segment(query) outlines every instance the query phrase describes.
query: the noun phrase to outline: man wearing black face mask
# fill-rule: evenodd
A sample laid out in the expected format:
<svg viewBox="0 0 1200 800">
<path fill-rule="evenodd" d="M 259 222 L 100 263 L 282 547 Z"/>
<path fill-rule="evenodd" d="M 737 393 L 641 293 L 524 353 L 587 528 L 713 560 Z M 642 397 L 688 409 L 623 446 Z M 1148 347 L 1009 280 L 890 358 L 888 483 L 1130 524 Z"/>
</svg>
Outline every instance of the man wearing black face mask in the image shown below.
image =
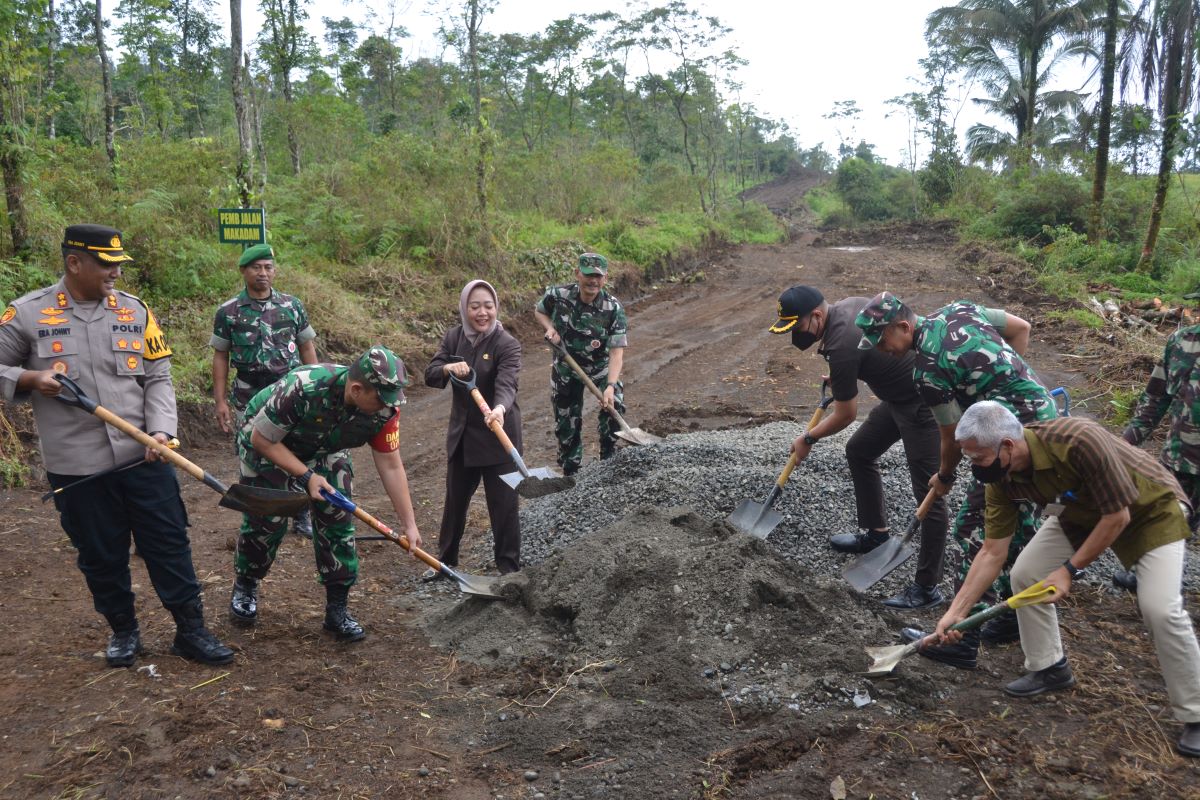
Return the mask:
<svg viewBox="0 0 1200 800">
<path fill-rule="evenodd" d="M 913 356 L 897 359 L 878 351 L 859 350 L 861 333 L 854 320 L 869 298 L 851 297 L 829 304 L 817 288 L 798 284 L 780 294 L 777 323 L 769 329 L 776 334 L 791 332 L 793 345 L 803 351 L 819 342 L 818 353 L 828 362 L 830 386 L 834 402 L 827 417 L 792 443 L 799 460 L 805 459 L 816 441 L 841 431 L 858 418 L 858 381 L 863 380 L 880 401 L 845 446 L 855 494 L 858 525 L 865 531 L 831 536 L 830 546 L 841 552 L 865 553 L 888 540 L 889 530 L 878 459 L 898 441 L 903 441 L 914 495 L 918 503 L 924 498 L 930 478 L 937 471 L 939 460 L 939 431 L 930 409 L 921 400 L 912 379 Z M 898 595 L 883 602 L 890 607 L 906 609 L 931 608 L 946 602 L 937 584 L 941 581 L 948 521 L 945 501 L 938 497 L 922 523 L 921 546 L 914 583 Z"/>
<path fill-rule="evenodd" d="M 1141 579 L 1137 604 L 1155 645 L 1174 715 L 1185 727 L 1175 749 L 1185 756 L 1200 757 L 1200 647 L 1180 593 L 1186 540 L 1189 535 L 1187 496 L 1169 471 L 1150 455 L 1109 432 L 1093 421 L 1075 416 L 1036 422 L 1024 428 L 1011 410 L 996 402 L 980 401 L 963 412 L 955 434 L 963 453 L 987 480 L 984 542 L 955 598 L 936 628 L 942 641 L 953 646 L 963 635 L 948 628 L 966 617 L 1003 568 L 1017 527 L 1019 502 L 1030 501 L 1045 508 L 1045 519 L 1010 571 L 1015 593 L 1041 582 L 1056 589 L 1051 604 L 1069 595 L 1074 577 L 1110 547 L 1126 568 L 1135 567 Z M 1076 683 L 1063 648 L 1054 605 L 1045 603 L 1017 609 L 1026 674 L 1003 688 L 1012 697 L 1030 697 L 1071 687 Z"/>
</svg>

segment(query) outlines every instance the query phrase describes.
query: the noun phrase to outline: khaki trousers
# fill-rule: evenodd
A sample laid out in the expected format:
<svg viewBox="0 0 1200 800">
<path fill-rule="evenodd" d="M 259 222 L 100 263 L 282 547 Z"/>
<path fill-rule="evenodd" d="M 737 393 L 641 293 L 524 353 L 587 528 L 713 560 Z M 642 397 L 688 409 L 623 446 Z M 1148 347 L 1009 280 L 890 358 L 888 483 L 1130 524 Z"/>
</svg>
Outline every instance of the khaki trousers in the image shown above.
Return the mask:
<svg viewBox="0 0 1200 800">
<path fill-rule="evenodd" d="M 1131 567 L 1138 577 L 1138 602 L 1140 612 L 1153 640 L 1174 715 L 1181 723 L 1200 722 L 1200 650 L 1190 617 L 1184 608 L 1181 590 L 1186 541 L 1181 540 L 1152 549 Z M 1075 552 L 1056 517 L 1048 517 L 1017 559 L 1012 571 L 1013 590 L 1018 593 L 1048 576 Z M 1029 672 L 1044 669 L 1060 660 L 1064 654 L 1059 631 L 1056 607 L 1052 604 L 1038 604 L 1017 609 L 1022 648 L 1025 655 L 1025 667 Z"/>
</svg>

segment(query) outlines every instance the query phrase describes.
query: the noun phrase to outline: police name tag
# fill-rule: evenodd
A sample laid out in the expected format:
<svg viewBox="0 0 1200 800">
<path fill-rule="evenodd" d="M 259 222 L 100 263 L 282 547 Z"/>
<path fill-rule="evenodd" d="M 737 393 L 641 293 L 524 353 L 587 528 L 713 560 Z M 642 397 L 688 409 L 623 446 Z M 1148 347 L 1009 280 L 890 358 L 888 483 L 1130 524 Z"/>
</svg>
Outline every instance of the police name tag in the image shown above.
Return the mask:
<svg viewBox="0 0 1200 800">
<path fill-rule="evenodd" d="M 1065 505 L 1059 501 L 1047 504 L 1044 508 L 1044 514 L 1048 516 L 1056 517 L 1060 516 L 1065 509 Z"/>
</svg>

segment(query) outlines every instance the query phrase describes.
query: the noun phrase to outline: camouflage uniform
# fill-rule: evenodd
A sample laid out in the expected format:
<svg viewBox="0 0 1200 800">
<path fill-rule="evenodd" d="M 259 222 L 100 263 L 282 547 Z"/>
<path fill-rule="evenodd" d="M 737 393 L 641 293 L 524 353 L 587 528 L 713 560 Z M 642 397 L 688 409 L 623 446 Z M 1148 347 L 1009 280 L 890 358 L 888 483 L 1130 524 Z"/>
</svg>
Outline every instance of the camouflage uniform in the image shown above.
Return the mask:
<svg viewBox="0 0 1200 800">
<path fill-rule="evenodd" d="M 281 441 L 293 454 L 347 497 L 352 497 L 353 470 L 349 450 L 369 442 L 374 450 L 391 451 L 399 449 L 398 410 L 386 406 L 378 413 L 368 414 L 347 406 L 343 398 L 350 367 L 325 363 L 298 367 L 272 386 L 260 391 L 251 399 L 236 437 L 242 484 L 280 489 L 297 489 L 294 479 L 253 448 L 250 437 L 255 429 L 273 441 Z M 356 580 L 358 561 L 354 540 L 353 516 L 327 503 L 314 503 L 314 549 L 320 581 L 327 585 L 352 585 Z M 268 572 L 288 525 L 285 517 L 245 517 L 234 556 L 237 576 L 261 579 Z M 398 370 L 403 383 L 403 365 Z"/>
<path fill-rule="evenodd" d="M 550 318 L 568 352 L 602 392 L 608 387 L 609 350 L 627 346 L 627 318 L 621 303 L 603 288 L 592 304 L 582 302 L 578 283 L 549 288 L 535 308 Z M 578 471 L 582 460 L 582 415 L 585 387 L 567 363 L 556 352 L 551 369 L 551 398 L 554 411 L 559 454 L 558 461 L 565 475 Z M 600 458 L 609 458 L 615 450 L 618 427 L 608 413 L 601 411 L 599 417 Z M 619 381 L 614 384 L 614 404 L 618 413 L 624 414 L 623 383 Z"/>
<path fill-rule="evenodd" d="M 210 344 L 215 350 L 230 353 L 230 366 L 235 372 L 228 394 L 230 404 L 240 415 L 257 392 L 278 380 L 301 363 L 299 346 L 316 337 L 301 301 L 295 297 L 273 290 L 269 298 L 261 300 L 252 298 L 245 288 L 237 296 L 228 300 L 217 309 Z"/>
<path fill-rule="evenodd" d="M 940 426 L 956 424 L 965 409 L 980 400 L 995 400 L 1011 410 L 1024 425 L 1058 417 L 1055 402 L 1029 365 L 1004 340 L 996 326 L 1004 324 L 1004 312 L 959 300 L 927 316 L 917 318 L 913 336 L 915 384 Z M 955 586 L 961 586 L 974 558 L 983 545 L 984 486 L 973 477 L 950 531 L 963 556 Z M 1037 531 L 1037 508 L 1024 503 L 1018 507 L 1018 522 L 1004 566 L 991 591 L 983 595 L 986 603 L 1011 596 L 1010 571 L 1014 560 Z M 900 302 L 886 293 L 875 298 L 860 314 L 855 323 L 867 333 L 862 346 L 874 346 L 879 340 L 880 325 L 892 321 Z"/>
<path fill-rule="evenodd" d="M 915 358 L 914 379 L 923 398 L 930 407 L 939 425 L 956 424 L 964 409 L 981 399 L 995 400 L 1010 409 L 1024 425 L 1057 417 L 1057 408 L 1052 397 L 1026 362 L 1004 340 L 992 323 L 1003 318 L 973 303 L 958 301 L 918 321 L 914 337 Z M 957 580 L 960 586 L 983 542 L 984 486 L 972 477 L 967 488 L 967 494 L 955 518 L 951 532 L 963 555 Z M 1010 542 L 1008 558 L 993 587 L 998 597 L 1011 597 L 1010 569 L 1017 556 L 1037 531 L 1037 510 L 1031 504 L 1018 506 L 1018 529 Z"/>
<path fill-rule="evenodd" d="M 1200 509 L 1200 376 L 1197 372 L 1197 360 L 1200 355 L 1200 325 L 1179 329 L 1168 338 L 1162 358 L 1156 365 L 1135 409 L 1133 416 L 1123 433 L 1125 440 L 1137 446 L 1147 439 L 1165 415 L 1170 414 L 1170 430 L 1161 455 L 1161 462 L 1173 472 L 1188 496 L 1194 509 Z M 1194 510 L 1192 522 L 1197 522 Z"/>
</svg>

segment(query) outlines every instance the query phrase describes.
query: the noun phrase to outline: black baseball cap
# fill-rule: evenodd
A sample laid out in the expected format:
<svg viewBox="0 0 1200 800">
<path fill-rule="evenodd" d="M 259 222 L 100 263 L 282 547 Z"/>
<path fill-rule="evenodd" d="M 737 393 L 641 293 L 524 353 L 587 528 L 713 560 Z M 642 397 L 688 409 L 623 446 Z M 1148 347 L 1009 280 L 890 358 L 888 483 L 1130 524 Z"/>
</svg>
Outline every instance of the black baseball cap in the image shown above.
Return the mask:
<svg viewBox="0 0 1200 800">
<path fill-rule="evenodd" d="M 110 227 L 96 224 L 77 224 L 65 228 L 62 250 L 80 250 L 88 253 L 101 262 L 108 264 L 117 264 L 134 260 L 124 251 L 120 232 Z"/>
<path fill-rule="evenodd" d="M 821 292 L 814 287 L 806 285 L 797 285 L 786 290 L 779 296 L 778 305 L 778 320 L 769 330 L 773 333 L 779 334 L 787 332 L 793 328 L 801 318 L 809 314 L 824 302 L 824 298 Z"/>
</svg>

